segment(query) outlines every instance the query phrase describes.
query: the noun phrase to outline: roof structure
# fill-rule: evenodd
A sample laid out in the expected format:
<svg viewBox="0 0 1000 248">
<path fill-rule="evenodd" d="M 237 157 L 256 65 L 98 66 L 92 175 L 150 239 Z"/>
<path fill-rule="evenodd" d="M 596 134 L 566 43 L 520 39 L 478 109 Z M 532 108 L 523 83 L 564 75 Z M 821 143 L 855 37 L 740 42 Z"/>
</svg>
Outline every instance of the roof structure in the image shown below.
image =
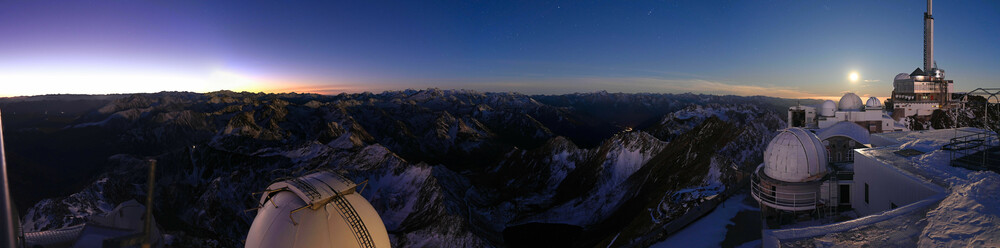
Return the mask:
<svg viewBox="0 0 1000 248">
<path fill-rule="evenodd" d="M 804 182 L 822 178 L 828 172 L 827 165 L 826 148 L 815 134 L 800 128 L 789 128 L 781 131 L 769 144 L 764 154 L 764 173 L 771 178 L 787 182 Z"/>
<path fill-rule="evenodd" d="M 846 93 L 840 100 L 838 104 L 839 110 L 844 111 L 851 111 L 860 110 L 863 106 L 863 104 L 860 97 L 853 93 Z"/>
<path fill-rule="evenodd" d="M 141 235 L 144 227 L 146 207 L 133 199 L 117 205 L 113 210 L 102 215 L 95 215 L 88 217 L 88 223 L 63 228 L 29 233 L 24 233 L 24 243 L 29 247 L 39 246 L 44 247 L 102 247 L 106 243 L 117 241 L 137 235 Z M 155 238 L 151 242 L 156 247 L 163 246 L 162 235 L 153 218 L 150 238 Z"/>
<path fill-rule="evenodd" d="M 882 109 L 883 107 L 883 105 L 881 101 L 879 101 L 879 99 L 875 97 L 870 97 L 866 102 L 866 109 Z"/>
<path fill-rule="evenodd" d="M 894 80 L 906 80 L 911 79 L 910 75 L 906 73 L 900 73 L 895 76 Z"/>
<path fill-rule="evenodd" d="M 868 130 L 861 126 L 852 122 L 843 121 L 835 124 L 829 127 L 817 130 L 817 135 L 821 140 L 825 140 L 831 137 L 838 136 L 846 137 L 863 144 L 870 144 L 870 134 Z"/>
<path fill-rule="evenodd" d="M 318 171 L 304 176 L 275 183 L 269 186 L 260 200 L 260 207 L 247 236 L 246 247 L 288 247 L 292 248 L 303 247 L 317 248 L 324 247 L 390 247 L 388 234 L 380 217 L 372 205 L 364 198 L 355 192 L 356 184 L 332 171 Z"/>
</svg>

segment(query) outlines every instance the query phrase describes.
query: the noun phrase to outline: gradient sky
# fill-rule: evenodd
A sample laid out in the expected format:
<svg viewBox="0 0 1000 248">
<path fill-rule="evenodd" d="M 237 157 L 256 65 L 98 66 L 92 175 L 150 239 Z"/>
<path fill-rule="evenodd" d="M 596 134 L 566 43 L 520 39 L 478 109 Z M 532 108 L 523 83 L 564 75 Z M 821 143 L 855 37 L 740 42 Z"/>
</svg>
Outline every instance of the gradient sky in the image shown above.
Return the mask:
<svg viewBox="0 0 1000 248">
<path fill-rule="evenodd" d="M 0 96 L 64 93 L 125 93 L 170 90 L 205 92 L 222 89 L 279 92 L 312 92 L 328 94 L 433 87 L 548 94 L 598 91 L 732 94 L 789 97 L 832 97 L 849 90 L 863 95 L 888 96 L 894 75 L 922 66 L 922 30 L 925 1 L 550 1 L 322 1 L 26 1 L 0 1 Z M 1000 1 L 935 1 L 935 58 L 959 91 L 1000 85 L 994 76 L 1000 65 Z M 856 70 L 862 80 L 851 84 L 847 75 Z"/>
</svg>

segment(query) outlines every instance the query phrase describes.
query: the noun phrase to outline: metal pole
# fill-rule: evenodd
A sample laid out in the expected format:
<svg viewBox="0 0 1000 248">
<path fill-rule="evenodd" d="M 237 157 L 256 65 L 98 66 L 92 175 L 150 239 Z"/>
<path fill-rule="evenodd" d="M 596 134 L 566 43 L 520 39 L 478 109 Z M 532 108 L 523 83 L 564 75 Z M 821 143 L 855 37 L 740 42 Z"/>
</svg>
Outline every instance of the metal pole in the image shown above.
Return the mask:
<svg viewBox="0 0 1000 248">
<path fill-rule="evenodd" d="M 17 247 L 17 240 L 15 232 L 15 218 L 19 218 L 13 215 L 9 186 L 8 182 L 7 165 L 5 159 L 2 128 L 2 121 L 0 121 L 0 215 L 0 219 L 3 223 L 2 230 L 2 245 L 8 247 Z"/>
<path fill-rule="evenodd" d="M 149 164 L 148 186 L 147 190 L 146 209 L 144 228 L 145 240 L 142 245 L 143 248 L 150 248 L 153 240 L 151 229 L 152 229 L 153 203 L 153 198 L 155 182 L 155 177 L 156 161 L 157 160 L 153 159 L 148 160 Z"/>
</svg>

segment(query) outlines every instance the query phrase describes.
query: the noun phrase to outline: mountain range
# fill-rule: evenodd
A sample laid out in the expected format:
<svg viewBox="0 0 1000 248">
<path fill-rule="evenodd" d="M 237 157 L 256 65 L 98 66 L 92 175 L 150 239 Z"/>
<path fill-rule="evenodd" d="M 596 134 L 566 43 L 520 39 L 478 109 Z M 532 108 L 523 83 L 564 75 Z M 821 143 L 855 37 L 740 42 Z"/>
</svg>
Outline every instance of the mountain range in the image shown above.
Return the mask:
<svg viewBox="0 0 1000 248">
<path fill-rule="evenodd" d="M 223 91 L 207 93 L 171 92 L 117 95 L 56 95 L 0 99 L 12 191 L 26 232 L 48 230 L 83 223 L 88 216 L 107 212 L 123 201 L 146 198 L 146 158 L 158 160 L 153 213 L 171 245 L 182 247 L 241 247 L 254 216 L 257 199 L 250 194 L 264 190 L 270 183 L 318 169 L 333 169 L 359 184 L 359 191 L 379 213 L 396 247 L 491 247 L 518 246 L 530 241 L 572 246 L 644 246 L 663 238 L 655 232 L 707 197 L 742 186 L 739 179 L 762 162 L 763 149 L 778 130 L 785 127 L 787 105 L 821 103 L 817 100 L 689 94 L 634 94 L 601 92 L 560 95 L 535 95 L 430 89 L 332 95 L 302 94 L 271 94 Z"/>
</svg>

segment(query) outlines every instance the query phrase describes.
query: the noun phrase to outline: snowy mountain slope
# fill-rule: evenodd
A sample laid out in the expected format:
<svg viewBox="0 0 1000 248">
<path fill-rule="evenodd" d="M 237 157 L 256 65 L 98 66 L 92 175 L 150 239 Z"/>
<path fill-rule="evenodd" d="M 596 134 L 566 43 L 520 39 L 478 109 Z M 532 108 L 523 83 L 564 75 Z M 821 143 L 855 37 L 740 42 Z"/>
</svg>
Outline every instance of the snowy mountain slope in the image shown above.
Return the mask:
<svg viewBox="0 0 1000 248">
<path fill-rule="evenodd" d="M 46 137 L 64 144 L 111 144 L 105 152 L 90 154 L 98 159 L 78 161 L 95 169 L 75 195 L 59 195 L 33 204 L 23 219 L 38 231 L 70 225 L 128 199 L 144 198 L 144 157 L 158 159 L 155 213 L 162 226 L 182 246 L 239 246 L 254 215 L 257 199 L 250 194 L 263 189 L 271 182 L 317 169 L 335 169 L 359 184 L 361 193 L 379 211 L 395 245 L 402 247 L 465 247 L 504 246 L 530 237 L 510 230 L 561 224 L 574 246 L 591 246 L 617 238 L 635 244 L 645 244 L 656 240 L 637 240 L 680 213 L 692 202 L 731 186 L 734 171 L 745 170 L 760 162 L 761 150 L 777 128 L 785 126 L 780 114 L 760 106 L 770 100 L 754 97 L 652 94 L 608 94 L 603 92 L 557 96 L 528 96 L 520 94 L 429 89 L 325 96 L 306 94 L 263 94 L 224 92 L 201 94 L 172 92 L 135 95 L 109 100 L 106 106 L 89 110 Z M 27 126 L 5 132 L 16 142 L 30 142 Z M 55 167 L 35 155 L 11 150 L 20 160 Z M 648 123 L 632 132 L 622 131 L 635 123 Z M 87 139 L 77 139 L 76 133 L 88 133 Z M 631 110 L 638 106 L 653 113 Z"/>
</svg>

